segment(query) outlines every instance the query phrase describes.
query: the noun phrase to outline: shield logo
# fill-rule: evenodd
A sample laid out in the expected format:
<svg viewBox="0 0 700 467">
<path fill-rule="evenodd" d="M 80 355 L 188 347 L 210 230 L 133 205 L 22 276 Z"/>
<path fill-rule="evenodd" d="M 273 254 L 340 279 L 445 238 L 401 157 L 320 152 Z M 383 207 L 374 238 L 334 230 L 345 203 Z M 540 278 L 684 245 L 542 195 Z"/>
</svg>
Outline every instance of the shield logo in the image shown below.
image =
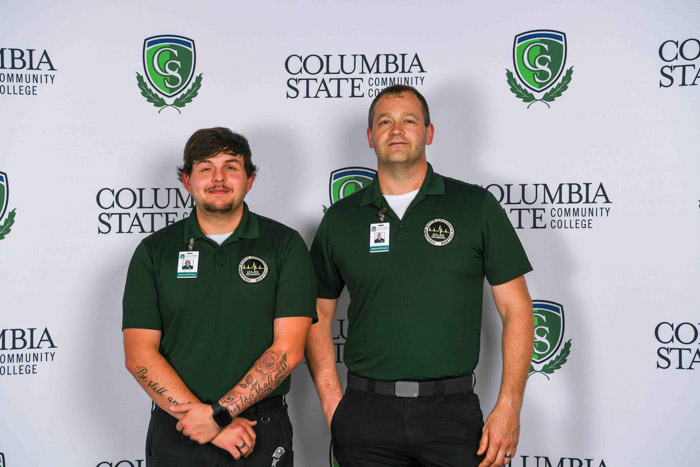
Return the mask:
<svg viewBox="0 0 700 467">
<path fill-rule="evenodd" d="M 2 220 L 6 212 L 8 204 L 9 194 L 9 188 L 7 175 L 3 172 L 0 172 L 0 220 Z"/>
<path fill-rule="evenodd" d="M 376 170 L 360 167 L 348 167 L 333 171 L 330 176 L 329 189 L 330 200 L 332 204 L 358 191 L 371 184 L 376 174 Z"/>
<path fill-rule="evenodd" d="M 145 38 L 143 52 L 144 71 L 151 85 L 161 94 L 167 97 L 172 97 L 183 91 L 189 84 L 194 74 L 196 58 L 194 41 L 186 37 L 171 35 L 161 35 Z"/>
<path fill-rule="evenodd" d="M 533 300 L 533 311 L 535 319 L 534 340 L 534 347 L 532 359 L 533 363 L 541 364 L 553 356 L 559 349 L 563 340 L 564 332 L 564 317 L 563 306 L 557 303 L 543 300 Z"/>
<path fill-rule="evenodd" d="M 565 67 L 567 51 L 566 36 L 563 32 L 551 30 L 534 30 L 515 35 L 513 50 L 513 59 L 516 72 L 522 83 L 531 90 L 535 92 L 543 92 L 557 81 Z"/>
</svg>

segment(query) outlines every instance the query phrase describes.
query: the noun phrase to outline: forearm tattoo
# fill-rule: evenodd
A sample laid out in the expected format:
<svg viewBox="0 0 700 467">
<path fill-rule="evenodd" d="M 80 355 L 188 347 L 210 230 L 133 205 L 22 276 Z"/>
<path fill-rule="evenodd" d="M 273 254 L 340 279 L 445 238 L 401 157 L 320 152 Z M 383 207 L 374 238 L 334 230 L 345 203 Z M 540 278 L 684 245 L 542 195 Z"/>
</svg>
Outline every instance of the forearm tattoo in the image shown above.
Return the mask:
<svg viewBox="0 0 700 467">
<path fill-rule="evenodd" d="M 165 396 L 165 394 L 168 390 L 167 388 L 158 382 L 153 380 L 148 377 L 148 371 L 146 367 L 140 366 L 136 366 L 136 372 L 135 377 L 142 382 L 142 383 L 146 388 L 151 390 L 156 394 L 167 398 L 167 399 L 170 404 L 177 405 L 180 403 L 173 398 L 169 396 Z"/>
<path fill-rule="evenodd" d="M 274 391 L 285 379 L 291 371 L 288 366 L 286 353 L 278 351 L 267 350 L 260 357 L 245 376 L 243 381 L 239 383 L 221 399 L 222 406 L 227 407 L 232 416 L 236 416 Z"/>
</svg>

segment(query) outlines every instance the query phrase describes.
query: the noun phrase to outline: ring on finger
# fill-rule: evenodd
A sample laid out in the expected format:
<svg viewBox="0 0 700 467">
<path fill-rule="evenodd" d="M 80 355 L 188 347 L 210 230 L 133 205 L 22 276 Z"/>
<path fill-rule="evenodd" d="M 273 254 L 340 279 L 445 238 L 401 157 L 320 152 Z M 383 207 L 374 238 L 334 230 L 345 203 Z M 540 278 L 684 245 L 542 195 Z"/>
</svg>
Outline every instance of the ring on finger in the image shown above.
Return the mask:
<svg viewBox="0 0 700 467">
<path fill-rule="evenodd" d="M 505 454 L 504 457 L 508 459 L 512 459 L 513 457 L 513 455 L 509 454 Z"/>
<path fill-rule="evenodd" d="M 246 443 L 244 441 L 243 444 L 239 446 L 236 447 L 239 449 L 239 450 L 244 448 L 246 447 Z"/>
</svg>

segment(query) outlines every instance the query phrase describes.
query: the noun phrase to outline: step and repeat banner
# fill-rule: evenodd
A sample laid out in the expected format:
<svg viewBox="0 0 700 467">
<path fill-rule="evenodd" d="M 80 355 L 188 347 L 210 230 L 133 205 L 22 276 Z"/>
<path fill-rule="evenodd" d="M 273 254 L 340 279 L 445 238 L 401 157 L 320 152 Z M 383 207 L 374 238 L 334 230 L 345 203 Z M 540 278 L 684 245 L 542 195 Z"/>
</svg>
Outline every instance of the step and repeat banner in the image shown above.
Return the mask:
<svg viewBox="0 0 700 467">
<path fill-rule="evenodd" d="M 391 84 L 415 85 L 428 99 L 436 134 L 427 156 L 437 173 L 483 186 L 501 202 L 536 268 L 527 276 L 536 318 L 535 343 L 522 416 L 521 442 L 512 467 L 571 467 L 692 465 L 698 459 L 700 337 L 700 5 L 697 1 L 483 2 L 326 2 L 320 1 L 202 2 L 41 2 L 5 0 L 0 7 L 0 413 L 0 467 L 51 466 L 142 467 L 151 402 L 124 367 L 120 303 L 129 259 L 141 238 L 187 216 L 194 203 L 175 175 L 186 140 L 198 128 L 226 126 L 248 137 L 260 173 L 247 200 L 252 210 L 296 228 L 309 245 L 327 206 L 367 184 L 374 177 L 375 157 L 365 137 L 368 106 L 378 91 Z M 288 400 L 295 431 L 295 456 L 299 467 L 332 466 L 329 435 L 305 362 L 295 370 Z M 495 403 L 501 377 L 500 322 L 487 284 L 477 389 L 486 415 Z M 333 327 L 337 361 L 344 376 L 343 349 L 348 329 L 345 294 Z"/>
</svg>

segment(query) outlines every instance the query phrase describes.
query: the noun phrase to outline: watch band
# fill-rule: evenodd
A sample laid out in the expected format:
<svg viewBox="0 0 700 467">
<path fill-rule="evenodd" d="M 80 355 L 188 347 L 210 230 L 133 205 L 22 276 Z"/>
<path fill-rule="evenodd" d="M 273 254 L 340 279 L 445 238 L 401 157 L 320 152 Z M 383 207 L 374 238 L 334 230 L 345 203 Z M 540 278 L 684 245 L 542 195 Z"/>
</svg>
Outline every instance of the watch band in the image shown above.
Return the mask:
<svg viewBox="0 0 700 467">
<path fill-rule="evenodd" d="M 233 422 L 233 418 L 227 408 L 220 405 L 218 401 L 216 401 L 211 404 L 213 411 L 212 415 L 214 420 L 220 428 L 224 428 Z"/>
</svg>

